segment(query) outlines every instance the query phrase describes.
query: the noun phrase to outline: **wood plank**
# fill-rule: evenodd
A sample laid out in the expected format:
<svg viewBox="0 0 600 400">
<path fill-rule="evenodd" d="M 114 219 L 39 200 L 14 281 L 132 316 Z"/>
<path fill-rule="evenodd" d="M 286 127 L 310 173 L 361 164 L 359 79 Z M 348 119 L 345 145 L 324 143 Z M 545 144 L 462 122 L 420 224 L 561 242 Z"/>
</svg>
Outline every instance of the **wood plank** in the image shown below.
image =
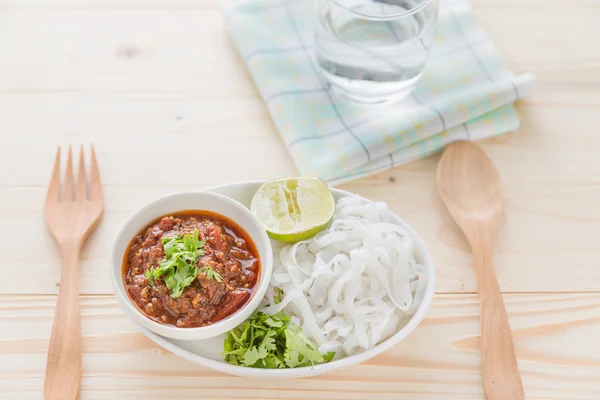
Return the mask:
<svg viewBox="0 0 600 400">
<path fill-rule="evenodd" d="M 196 8 L 211 7 L 215 8 L 219 6 L 220 0 L 88 0 L 84 2 L 77 0 L 3 0 L 0 4 L 0 8 L 23 8 L 38 7 L 61 8 L 86 9 L 95 9 L 100 7 L 109 9 L 130 8 L 169 7 L 170 8 Z M 565 5 L 564 1 L 558 0 L 472 0 L 471 2 L 476 9 L 487 8 L 507 8 L 515 9 L 537 7 L 546 9 L 550 7 L 554 7 L 561 8 Z M 572 0 L 568 3 L 570 8 L 594 8 L 600 6 L 596 0 Z"/>
<path fill-rule="evenodd" d="M 218 9 L 220 2 L 219 0 L 88 0 L 84 1 L 78 0 L 2 0 L 0 3 L 0 8 L 11 9 L 68 9 L 103 10 L 107 9 L 111 10 L 120 9 L 160 9 L 164 8 L 173 9 L 203 9 L 207 8 Z M 581 2 L 586 0 L 577 0 Z"/>
<path fill-rule="evenodd" d="M 295 173 L 295 169 L 291 160 L 279 138 L 274 135 L 267 138 L 261 137 L 226 135 L 215 135 L 210 132 L 201 132 L 195 135 L 181 138 L 174 135 L 167 135 L 155 137 L 142 137 L 133 135 L 113 136 L 77 134 L 57 134 L 50 136 L 36 136 L 34 142 L 27 136 L 13 138 L 0 149 L 0 170 L 11 171 L 0 176 L 0 186 L 33 186 L 46 187 L 57 144 L 78 146 L 82 143 L 93 142 L 97 153 L 104 185 L 135 186 L 195 186 L 207 182 L 222 183 L 272 177 Z"/>
<path fill-rule="evenodd" d="M 2 16 L 0 44 L 4 56 L 0 59 L 0 91 L 16 92 L 63 91 L 117 92 L 127 94 L 132 92 L 145 93 L 162 92 L 202 93 L 210 97 L 233 95 L 257 96 L 250 78 L 224 29 L 219 10 L 108 10 L 100 12 L 91 12 L 84 10 L 48 10 L 24 9 L 6 11 Z"/>
<path fill-rule="evenodd" d="M 269 114 L 260 98 L 235 95 L 224 98 L 214 98 L 201 94 L 140 94 L 53 92 L 29 93 L 0 93 L 0 108 L 3 112 L 0 122 L 0 130 L 10 138 L 9 143 L 21 136 L 33 140 L 44 137 L 46 142 L 69 140 L 92 140 L 96 138 L 132 136 L 137 138 L 146 137 L 167 136 L 179 140 L 202 135 L 221 135 L 263 137 L 273 138 L 277 136 Z M 592 122 L 594 110 L 600 108 L 600 87 L 574 87 L 567 91 L 547 83 L 518 104 L 519 110 L 533 132 L 524 131 L 520 138 L 527 145 L 554 149 L 566 147 L 577 148 L 582 141 L 586 143 L 595 138 L 594 131 L 585 127 Z M 568 128 L 569 136 L 564 134 Z M 573 119 L 579 123 L 572 124 Z"/>
<path fill-rule="evenodd" d="M 167 137 L 179 143 L 190 138 L 208 136 L 251 137 L 256 140 L 263 137 L 272 138 L 277 137 L 270 119 L 261 99 L 256 97 L 233 96 L 226 98 L 213 98 L 200 94 L 159 94 L 155 95 L 100 93 L 0 93 L 0 107 L 2 114 L 0 121 L 0 131 L 13 141 L 21 137 L 31 140 L 57 144 L 64 141 L 92 141 L 109 137 L 116 139 L 127 136 L 138 141 L 151 137 Z"/>
<path fill-rule="evenodd" d="M 3 13 L 0 40 L 3 56 L 0 62 L 0 91 L 81 91 L 131 93 L 173 92 L 200 93 L 209 96 L 239 95 L 257 96 L 251 80 L 228 37 L 217 9 L 108 9 L 100 11 L 58 8 L 9 8 Z M 482 0 L 476 16 L 495 41 L 506 63 L 518 72 L 535 72 L 541 79 L 555 84 L 568 82 L 570 87 L 574 85 L 590 86 L 590 81 L 597 87 L 599 79 L 600 56 L 591 50 L 585 38 L 595 34 L 595 22 L 600 18 L 600 7 L 583 4 L 578 7 L 548 7 L 537 2 L 519 8 L 498 6 L 487 8 Z"/>
<path fill-rule="evenodd" d="M 84 372 L 81 400 L 109 398 L 145 399 L 186 398 L 304 399 L 308 397 L 318 399 L 419 399 L 483 400 L 480 378 L 478 347 L 478 305 L 474 295 L 438 295 L 427 317 L 414 333 L 391 350 L 363 364 L 319 377 L 300 380 L 254 380 L 227 376 L 193 364 L 163 350 L 147 339 L 124 317 L 112 296 L 86 296 L 82 298 L 83 363 Z M 597 400 L 600 389 L 600 353 L 588 346 L 600 333 L 600 294 L 505 295 L 526 392 L 528 399 Z M 40 398 L 47 345 L 55 300 L 55 296 L 1 296 L 0 301 L 0 326 L 11 326 L 0 331 L 0 393 L 0 397 L 13 400 Z"/>
</svg>

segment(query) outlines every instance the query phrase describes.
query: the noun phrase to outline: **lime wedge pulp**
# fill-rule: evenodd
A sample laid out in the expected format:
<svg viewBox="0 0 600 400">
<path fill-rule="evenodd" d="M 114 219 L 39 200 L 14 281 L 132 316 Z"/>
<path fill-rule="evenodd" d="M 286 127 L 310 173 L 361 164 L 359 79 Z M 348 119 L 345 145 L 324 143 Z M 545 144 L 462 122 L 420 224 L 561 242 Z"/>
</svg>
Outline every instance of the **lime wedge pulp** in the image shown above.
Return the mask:
<svg viewBox="0 0 600 400">
<path fill-rule="evenodd" d="M 335 210 L 335 202 L 332 195 L 325 182 L 317 178 L 309 177 L 297 177 L 295 178 L 286 178 L 269 181 L 262 185 L 255 194 L 251 203 L 251 210 L 265 228 L 269 236 L 273 239 L 285 242 L 295 242 L 310 238 L 326 228 L 333 218 Z"/>
</svg>

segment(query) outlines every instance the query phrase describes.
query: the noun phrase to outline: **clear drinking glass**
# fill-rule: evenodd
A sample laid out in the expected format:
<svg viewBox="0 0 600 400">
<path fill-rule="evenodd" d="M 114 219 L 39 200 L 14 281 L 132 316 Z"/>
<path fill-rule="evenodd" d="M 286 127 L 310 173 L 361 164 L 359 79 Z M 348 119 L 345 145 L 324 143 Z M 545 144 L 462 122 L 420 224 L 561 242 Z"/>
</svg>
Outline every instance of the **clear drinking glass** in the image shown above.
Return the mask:
<svg viewBox="0 0 600 400">
<path fill-rule="evenodd" d="M 315 55 L 317 64 L 326 81 L 333 91 L 359 102 L 371 104 L 386 103 L 401 99 L 411 92 L 422 74 L 429 55 L 429 43 L 433 35 L 438 16 L 439 0 L 316 0 L 315 41 Z"/>
</svg>

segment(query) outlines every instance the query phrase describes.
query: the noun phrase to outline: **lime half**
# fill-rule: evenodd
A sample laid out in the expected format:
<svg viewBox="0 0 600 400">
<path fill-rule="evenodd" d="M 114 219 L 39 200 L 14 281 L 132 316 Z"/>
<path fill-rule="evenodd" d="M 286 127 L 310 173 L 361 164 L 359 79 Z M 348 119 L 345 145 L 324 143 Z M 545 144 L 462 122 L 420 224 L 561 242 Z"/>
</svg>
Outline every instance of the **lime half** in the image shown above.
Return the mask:
<svg viewBox="0 0 600 400">
<path fill-rule="evenodd" d="M 264 226 L 269 236 L 273 239 L 285 242 L 295 242 L 310 238 L 326 228 L 333 218 L 335 210 L 335 202 L 332 195 L 325 182 L 317 178 L 309 177 L 279 179 L 267 182 L 260 187 L 254 196 L 251 203 L 251 210 Z"/>
</svg>

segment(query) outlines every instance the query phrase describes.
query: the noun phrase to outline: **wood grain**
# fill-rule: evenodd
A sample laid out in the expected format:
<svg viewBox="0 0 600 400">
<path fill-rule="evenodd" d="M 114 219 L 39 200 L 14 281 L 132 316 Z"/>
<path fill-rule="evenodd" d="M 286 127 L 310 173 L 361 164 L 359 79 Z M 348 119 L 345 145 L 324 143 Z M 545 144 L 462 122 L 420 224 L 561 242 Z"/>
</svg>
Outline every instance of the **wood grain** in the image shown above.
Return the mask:
<svg viewBox="0 0 600 400">
<path fill-rule="evenodd" d="M 2 32 L 11 32 L 0 36 L 0 47 L 4 51 L 0 71 L 0 91 L 38 92 L 53 91 L 69 92 L 168 93 L 199 93 L 212 97 L 237 96 L 257 96 L 249 75 L 245 70 L 226 33 L 215 1 L 210 8 L 153 8 L 141 2 L 137 8 L 108 7 L 93 13 L 88 9 L 50 5 L 10 8 L 2 16 Z M 530 71 L 539 74 L 541 81 L 556 85 L 566 81 L 571 85 L 588 85 L 591 81 L 597 83 L 600 58 L 585 38 L 593 37 L 600 7 L 578 1 L 579 7 L 546 7 L 534 1 L 504 6 L 498 2 L 491 3 L 481 0 L 475 6 L 477 17 L 498 45 L 505 62 L 518 72 Z M 52 44 L 43 47 L 40 43 Z"/>
<path fill-rule="evenodd" d="M 169 192 L 196 189 L 225 182 L 292 175 L 297 173 L 249 76 L 226 33 L 216 0 L 0 0 L 0 226 L 10 228 L 10 234 L 0 240 L 0 400 L 41 399 L 44 366 L 60 271 L 60 258 L 43 223 L 43 201 L 53 150 L 58 144 L 94 142 L 103 163 L 107 217 L 82 250 L 80 285 L 82 296 L 83 374 L 81 399 L 196 399 L 200 398 L 458 400 L 483 400 L 478 349 L 479 319 L 475 295 L 439 294 L 423 326 L 393 350 L 365 364 L 318 378 L 298 381 L 253 381 L 228 377 L 191 364 L 161 350 L 140 335 L 124 317 L 112 298 L 106 265 L 110 243 L 120 224 L 139 206 Z M 478 21 L 491 37 L 506 64 L 517 72 L 534 72 L 538 77 L 536 92 L 517 104 L 522 123 L 519 131 L 482 144 L 502 175 L 507 201 L 507 217 L 497 242 L 495 261 L 499 283 L 506 303 L 528 400 L 598 400 L 600 396 L 600 353 L 595 345 L 600 332 L 600 252 L 597 245 L 600 234 L 600 142 L 596 128 L 600 111 L 600 53 L 598 49 L 600 5 L 597 0 L 471 0 Z M 438 293 L 476 293 L 475 273 L 466 242 L 436 196 L 434 175 L 438 157 L 432 157 L 341 187 L 377 200 L 385 200 L 423 236 L 438 264 Z M 162 163 L 148 163 L 144 154 L 158 156 L 173 143 L 180 144 L 181 157 Z"/>
<path fill-rule="evenodd" d="M 466 141 L 460 141 L 448 145 L 443 152 L 437 168 L 436 181 L 440 197 L 449 213 L 463 232 L 471 247 L 475 263 L 480 306 L 480 344 L 483 387 L 487 400 L 524 400 L 524 391 L 515 352 L 512 334 L 493 264 L 494 243 L 504 214 L 504 197 L 501 179 L 493 163 L 477 144 Z"/>
<path fill-rule="evenodd" d="M 166 399 L 177 395 L 185 399 L 213 398 L 282 399 L 353 399 L 482 400 L 479 348 L 479 317 L 478 302 L 475 295 L 438 295 L 427 317 L 417 331 L 390 351 L 362 365 L 319 377 L 299 380 L 257 380 L 230 377 L 190 363 L 161 349 L 143 336 L 124 316 L 112 296 L 85 296 L 81 299 L 83 360 L 82 400 L 114 398 L 125 399 Z M 517 353 L 528 399 L 597 400 L 600 392 L 600 352 L 587 338 L 600 336 L 600 294 L 521 294 L 504 296 L 513 331 Z M 0 398 L 13 400 L 40 399 L 41 393 L 45 354 L 52 319 L 54 296 L 20 296 L 0 296 L 0 326 L 10 326 L 0 332 Z"/>
<path fill-rule="evenodd" d="M 86 173 L 86 162 L 82 145 L 78 162 L 77 174 L 75 178 L 71 147 L 68 148 L 66 165 L 61 168 L 60 147 L 57 151 L 45 202 L 45 220 L 56 241 L 62 257 L 61 279 L 48 349 L 44 383 L 44 400 L 78 400 L 81 374 L 81 360 L 82 356 L 81 341 L 79 291 L 79 260 L 82 247 L 89 235 L 99 223 L 103 210 L 102 189 L 98 165 L 93 147 L 91 151 L 90 172 Z M 60 173 L 63 168 L 65 173 Z"/>
</svg>

